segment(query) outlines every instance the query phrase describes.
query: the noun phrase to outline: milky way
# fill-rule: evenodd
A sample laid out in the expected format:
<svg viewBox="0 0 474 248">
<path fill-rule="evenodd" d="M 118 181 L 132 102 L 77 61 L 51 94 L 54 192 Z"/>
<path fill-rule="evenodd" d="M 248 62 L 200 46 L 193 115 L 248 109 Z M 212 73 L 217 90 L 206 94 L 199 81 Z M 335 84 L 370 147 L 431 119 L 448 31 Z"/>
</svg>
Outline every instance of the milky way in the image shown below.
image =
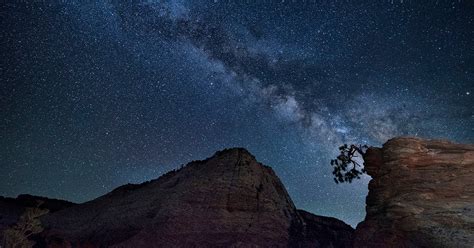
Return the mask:
<svg viewBox="0 0 474 248">
<path fill-rule="evenodd" d="M 423 3 L 416 1 L 372 1 L 364 4 L 353 1 L 256 1 L 242 1 L 238 4 L 227 1 L 202 2 L 196 1 L 84 1 L 6 2 L 0 7 L 1 39 L 0 126 L 1 130 L 0 195 L 12 196 L 27 193 L 84 202 L 103 194 L 122 184 L 150 180 L 189 161 L 209 157 L 216 151 L 228 147 L 245 147 L 262 162 L 272 166 L 284 183 L 297 206 L 320 215 L 334 216 L 354 225 L 364 218 L 368 177 L 348 185 L 333 184 L 329 162 L 341 143 L 361 143 L 379 146 L 392 137 L 402 135 L 449 139 L 467 144 L 474 141 L 473 93 L 474 89 L 474 5 L 469 0 Z"/>
</svg>

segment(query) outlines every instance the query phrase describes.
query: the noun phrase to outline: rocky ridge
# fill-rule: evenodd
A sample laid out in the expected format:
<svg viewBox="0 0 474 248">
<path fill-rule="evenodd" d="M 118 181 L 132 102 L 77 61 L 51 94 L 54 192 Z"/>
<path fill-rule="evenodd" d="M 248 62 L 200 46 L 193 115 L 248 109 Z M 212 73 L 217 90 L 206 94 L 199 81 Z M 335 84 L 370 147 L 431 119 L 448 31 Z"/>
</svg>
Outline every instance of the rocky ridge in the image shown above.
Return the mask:
<svg viewBox="0 0 474 248">
<path fill-rule="evenodd" d="M 297 210 L 281 182 L 270 167 L 261 164 L 245 149 L 237 148 L 224 150 L 205 160 L 192 162 L 180 170 L 167 173 L 158 179 L 138 185 L 126 185 L 92 201 L 74 206 L 48 215 L 41 220 L 47 229 L 43 234 L 45 245 L 59 247 L 103 247 L 235 247 L 347 247 L 351 243 L 353 228 L 334 218 L 320 217 Z M 319 235 L 320 230 L 328 235 Z"/>
<path fill-rule="evenodd" d="M 25 208 L 34 206 L 40 199 L 51 212 L 41 219 L 46 231 L 35 237 L 39 247 L 358 247 L 474 247 L 474 145 L 464 145 L 443 141 L 403 137 L 390 140 L 380 148 L 370 147 L 364 157 L 366 170 L 372 178 L 369 185 L 365 220 L 358 225 L 356 231 L 346 224 L 334 218 L 318 216 L 296 209 L 284 187 L 271 168 L 258 163 L 250 153 L 242 148 L 226 149 L 203 161 L 194 161 L 178 171 L 172 171 L 151 182 L 124 185 L 97 199 L 81 204 L 75 204 L 63 201 L 24 195 L 17 198 L 0 198 L 0 238 L 3 230 L 17 220 Z"/>
</svg>

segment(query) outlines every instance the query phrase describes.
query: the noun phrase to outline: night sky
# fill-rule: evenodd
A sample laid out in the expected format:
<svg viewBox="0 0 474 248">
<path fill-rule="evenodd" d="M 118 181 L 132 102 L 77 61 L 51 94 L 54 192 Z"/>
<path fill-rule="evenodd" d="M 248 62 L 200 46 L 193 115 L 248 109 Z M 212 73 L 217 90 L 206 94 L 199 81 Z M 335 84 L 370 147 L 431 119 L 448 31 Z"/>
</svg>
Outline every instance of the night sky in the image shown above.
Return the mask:
<svg viewBox="0 0 474 248">
<path fill-rule="evenodd" d="M 229 147 L 245 147 L 260 161 L 273 167 L 298 207 L 320 215 L 334 216 L 354 225 L 364 218 L 368 177 L 346 186 L 333 183 L 329 162 L 337 153 L 337 147 L 345 142 L 379 146 L 391 137 L 403 135 L 448 139 L 464 143 L 474 143 L 474 3 L 468 0 L 402 1 L 306 1 L 291 1 L 217 1 L 211 2 L 189 1 L 34 1 L 2 2 L 0 9 L 0 106 L 0 195 L 9 196 L 26 193 L 83 202 L 99 196 L 123 184 L 149 180 L 190 161 L 211 156 L 215 151 Z"/>
</svg>

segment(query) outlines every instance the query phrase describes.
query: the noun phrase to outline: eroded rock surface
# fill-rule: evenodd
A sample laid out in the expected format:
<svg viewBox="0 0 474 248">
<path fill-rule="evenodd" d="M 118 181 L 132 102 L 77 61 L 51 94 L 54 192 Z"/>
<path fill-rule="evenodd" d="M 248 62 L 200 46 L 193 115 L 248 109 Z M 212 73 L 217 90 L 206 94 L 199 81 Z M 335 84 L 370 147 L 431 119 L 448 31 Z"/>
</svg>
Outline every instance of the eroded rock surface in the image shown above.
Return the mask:
<svg viewBox="0 0 474 248">
<path fill-rule="evenodd" d="M 193 162 L 178 171 L 168 173 L 156 180 L 138 185 L 126 185 L 92 201 L 51 214 L 42 219 L 46 229 L 43 235 L 46 241 L 44 245 L 53 247 L 232 247 L 347 247 L 352 237 L 353 228 L 333 218 L 320 217 L 307 213 L 299 214 L 284 187 L 271 168 L 258 163 L 252 155 L 243 148 L 223 150 L 207 160 Z"/>
<path fill-rule="evenodd" d="M 368 173 L 373 178 L 369 184 L 369 194 L 367 198 L 367 215 L 365 221 L 359 224 L 356 230 L 354 245 L 356 247 L 474 247 L 474 146 L 457 144 L 445 141 L 429 140 L 424 140 L 416 138 L 396 138 L 388 141 L 382 148 L 370 148 L 365 157 L 365 167 Z"/>
<path fill-rule="evenodd" d="M 305 227 L 305 231 L 300 233 L 306 236 L 299 238 L 300 242 L 297 244 L 302 245 L 299 247 L 330 247 L 335 248 L 352 247 L 352 241 L 354 230 L 352 227 L 341 221 L 335 218 L 322 216 L 318 216 L 302 210 L 298 210 L 298 212 L 304 221 Z"/>
</svg>

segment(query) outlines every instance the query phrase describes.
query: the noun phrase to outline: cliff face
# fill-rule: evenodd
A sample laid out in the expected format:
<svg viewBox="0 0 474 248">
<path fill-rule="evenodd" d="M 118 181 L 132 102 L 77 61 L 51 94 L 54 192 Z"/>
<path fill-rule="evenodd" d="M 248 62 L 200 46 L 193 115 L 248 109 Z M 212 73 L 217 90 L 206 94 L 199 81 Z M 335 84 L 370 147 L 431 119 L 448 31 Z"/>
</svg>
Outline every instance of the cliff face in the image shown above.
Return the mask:
<svg viewBox="0 0 474 248">
<path fill-rule="evenodd" d="M 79 204 L 30 196 L 21 196 L 16 199 L 0 197 L 0 239 L 2 230 L 16 222 L 25 208 L 36 205 L 40 199 L 51 212 L 40 219 L 46 231 L 34 237 L 40 247 L 358 247 L 474 247 L 474 146 L 455 144 L 444 141 L 425 140 L 414 138 L 397 138 L 389 141 L 381 148 L 370 148 L 364 157 L 366 170 L 373 178 L 369 184 L 366 219 L 358 225 L 356 232 L 349 226 L 334 218 L 318 216 L 296 209 L 282 184 L 271 168 L 258 163 L 250 153 L 240 148 L 224 150 L 203 161 L 196 161 L 177 171 L 170 172 L 155 180 L 137 185 L 124 185 L 105 195 L 87 203 Z"/>
<path fill-rule="evenodd" d="M 354 231 L 352 227 L 337 219 L 331 217 L 317 216 L 302 210 L 298 210 L 298 212 L 304 221 L 305 228 L 303 237 L 296 237 L 299 241 L 295 247 L 335 247 L 352 247 L 352 240 Z"/>
<path fill-rule="evenodd" d="M 373 178 L 369 184 L 369 194 L 366 201 L 367 205 L 367 212 L 366 219 L 357 226 L 354 243 L 354 247 L 473 247 L 474 243 L 474 146 L 456 144 L 445 141 L 425 140 L 414 138 L 397 138 L 388 141 L 382 148 L 370 148 L 365 157 L 365 167 L 369 175 Z"/>
<path fill-rule="evenodd" d="M 41 220 L 47 230 L 42 234 L 45 241 L 43 245 L 62 247 L 147 247 L 286 247 L 291 246 L 310 247 L 347 247 L 351 242 L 353 229 L 339 220 L 298 212 L 282 184 L 271 168 L 258 163 L 253 156 L 244 149 L 231 149 L 223 151 L 204 161 L 193 162 L 176 172 L 171 172 L 153 181 L 138 185 L 126 185 L 92 201 L 74 206 L 48 215 Z"/>
</svg>

